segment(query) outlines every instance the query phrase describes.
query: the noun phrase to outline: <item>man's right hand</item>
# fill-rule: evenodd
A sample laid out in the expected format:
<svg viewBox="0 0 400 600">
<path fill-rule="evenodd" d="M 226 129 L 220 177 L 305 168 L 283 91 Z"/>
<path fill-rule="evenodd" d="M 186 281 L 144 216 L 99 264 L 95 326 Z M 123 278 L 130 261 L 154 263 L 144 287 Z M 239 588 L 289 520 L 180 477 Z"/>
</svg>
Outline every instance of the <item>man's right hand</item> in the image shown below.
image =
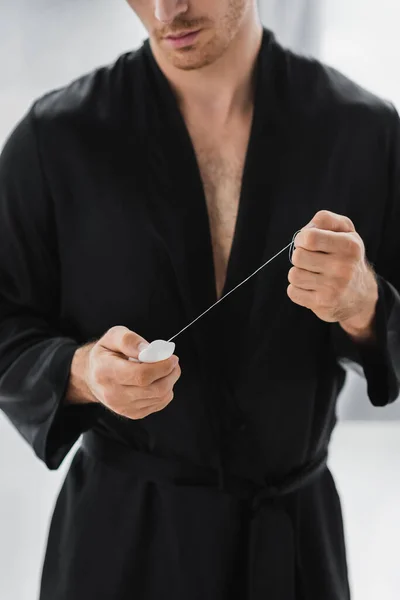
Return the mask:
<svg viewBox="0 0 400 600">
<path fill-rule="evenodd" d="M 80 349 L 83 353 L 75 363 L 79 373 L 74 372 L 74 359 L 71 366 L 71 382 L 80 379 L 90 395 L 85 402 L 100 402 L 112 411 L 122 416 L 132 419 L 141 419 L 155 412 L 163 410 L 174 398 L 173 388 L 181 373 L 178 357 L 174 355 L 163 361 L 152 363 L 137 363 L 133 361 L 128 361 L 129 357 L 138 358 L 140 350 L 138 346 L 142 342 L 148 343 L 145 339 L 123 326 L 115 326 L 110 329 L 98 341 Z M 73 397 L 71 392 L 70 397 L 70 402 L 78 402 Z"/>
</svg>

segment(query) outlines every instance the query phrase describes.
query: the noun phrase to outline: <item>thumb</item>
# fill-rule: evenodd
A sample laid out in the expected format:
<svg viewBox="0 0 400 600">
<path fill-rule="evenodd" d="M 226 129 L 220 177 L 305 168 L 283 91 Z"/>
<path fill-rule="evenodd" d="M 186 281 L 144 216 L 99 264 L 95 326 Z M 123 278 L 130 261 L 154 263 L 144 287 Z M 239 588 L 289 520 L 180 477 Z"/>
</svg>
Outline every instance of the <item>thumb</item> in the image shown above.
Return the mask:
<svg viewBox="0 0 400 600">
<path fill-rule="evenodd" d="M 99 344 L 109 350 L 117 353 L 121 353 L 128 357 L 138 358 L 139 353 L 144 349 L 150 345 L 143 337 L 124 326 L 114 326 L 106 332 L 99 342 Z"/>
</svg>

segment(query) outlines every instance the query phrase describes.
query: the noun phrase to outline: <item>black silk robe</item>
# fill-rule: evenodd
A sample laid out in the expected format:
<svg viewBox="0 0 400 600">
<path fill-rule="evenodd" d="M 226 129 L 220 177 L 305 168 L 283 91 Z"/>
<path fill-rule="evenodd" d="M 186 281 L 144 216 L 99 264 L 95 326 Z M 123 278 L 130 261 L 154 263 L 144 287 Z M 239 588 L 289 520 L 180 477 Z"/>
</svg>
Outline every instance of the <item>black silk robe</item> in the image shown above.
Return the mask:
<svg viewBox="0 0 400 600">
<path fill-rule="evenodd" d="M 100 405 L 67 405 L 64 401 L 73 354 L 80 345 L 99 338 L 113 325 L 124 325 L 149 340 L 170 338 L 217 300 L 207 207 L 193 147 L 173 92 L 153 58 L 149 43 L 35 101 L 7 139 L 0 163 L 0 407 L 46 467 L 56 470 L 83 432 L 83 436 L 55 505 L 43 568 L 40 600 L 346 600 L 350 598 L 340 501 L 326 461 L 330 437 L 336 421 L 336 401 L 345 379 L 345 363 L 365 374 L 371 404 L 382 407 L 398 398 L 400 374 L 400 171 L 400 125 L 394 106 L 369 93 L 333 69 L 282 48 L 266 29 L 258 61 L 254 118 L 224 295 L 288 243 L 296 231 L 308 223 L 318 210 L 327 209 L 351 218 L 365 243 L 367 256 L 378 274 L 377 343 L 368 348 L 352 341 L 337 323 L 324 323 L 309 310 L 293 303 L 287 296 L 289 256 L 283 253 L 174 340 L 182 371 L 172 403 L 164 410 L 139 421 L 122 418 Z"/>
</svg>

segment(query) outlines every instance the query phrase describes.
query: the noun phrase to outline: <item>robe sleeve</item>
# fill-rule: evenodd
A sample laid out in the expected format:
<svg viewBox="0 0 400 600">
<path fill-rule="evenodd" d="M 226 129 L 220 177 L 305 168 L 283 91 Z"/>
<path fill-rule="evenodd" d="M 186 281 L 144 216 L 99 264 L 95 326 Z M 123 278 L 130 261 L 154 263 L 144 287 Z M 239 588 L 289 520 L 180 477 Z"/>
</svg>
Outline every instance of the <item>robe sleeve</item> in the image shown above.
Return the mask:
<svg viewBox="0 0 400 600">
<path fill-rule="evenodd" d="M 388 171 L 389 175 L 388 188 L 388 197 L 382 199 L 382 203 L 387 203 L 377 260 L 373 266 L 378 286 L 379 293 L 375 317 L 375 326 L 376 340 L 374 344 L 356 342 L 342 329 L 338 323 L 334 323 L 332 328 L 334 347 L 339 360 L 366 378 L 368 397 L 374 406 L 384 406 L 398 399 L 400 392 L 400 200 L 400 120 L 396 109 L 391 105 L 390 112 L 390 142 Z"/>
<path fill-rule="evenodd" d="M 60 277 L 54 209 L 41 165 L 35 130 L 35 117 L 33 106 L 14 129 L 8 138 L 0 156 L 0 408 L 8 419 L 30 445 L 37 456 L 52 470 L 57 469 L 81 434 L 94 423 L 99 414 L 100 404 L 64 404 L 72 359 L 79 344 L 73 339 L 62 334 L 59 329 Z"/>
</svg>

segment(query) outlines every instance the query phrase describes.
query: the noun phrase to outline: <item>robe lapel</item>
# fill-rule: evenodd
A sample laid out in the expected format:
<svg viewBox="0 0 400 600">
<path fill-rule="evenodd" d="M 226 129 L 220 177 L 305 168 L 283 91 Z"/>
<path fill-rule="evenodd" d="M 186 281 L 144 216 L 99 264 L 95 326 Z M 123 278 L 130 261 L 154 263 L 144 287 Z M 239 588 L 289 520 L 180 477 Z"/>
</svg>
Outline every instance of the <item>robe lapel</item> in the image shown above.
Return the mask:
<svg viewBox="0 0 400 600">
<path fill-rule="evenodd" d="M 268 58 L 264 55 L 264 66 L 260 92 L 264 100 L 264 108 L 263 117 L 260 122 L 252 173 L 250 179 L 248 192 L 250 200 L 248 224 L 248 242 L 251 234 L 251 273 L 265 263 L 290 242 L 294 232 L 291 206 L 279 196 L 279 191 L 285 183 L 285 169 L 289 140 L 289 126 L 285 119 L 284 110 L 279 101 L 278 77 L 281 73 L 276 45 L 272 42 Z M 248 311 L 246 334 L 246 347 L 250 348 L 257 344 L 257 336 L 265 337 L 268 331 L 260 329 L 259 315 L 263 310 L 269 313 L 269 320 L 274 323 L 275 317 L 270 301 L 276 292 L 283 300 L 287 285 L 282 286 L 282 278 L 277 278 L 277 273 L 284 273 L 290 265 L 287 252 L 282 254 L 262 269 L 249 281 L 251 294 L 251 299 Z"/>
<path fill-rule="evenodd" d="M 249 210 L 248 228 L 252 230 L 254 242 L 252 258 L 254 270 L 266 262 L 290 242 L 295 232 L 307 224 L 304 206 L 308 207 L 310 220 L 318 209 L 323 208 L 321 197 L 314 173 L 314 164 L 318 157 L 318 149 L 315 155 L 305 154 L 303 140 L 309 134 L 305 120 L 297 115 L 293 108 L 295 101 L 296 87 L 290 88 L 290 66 L 281 47 L 273 39 L 268 59 L 263 70 L 263 95 L 266 101 L 264 119 L 260 127 L 252 188 L 249 193 L 256 202 Z M 283 331 L 289 331 L 299 317 L 299 310 L 287 296 L 288 274 L 291 266 L 288 250 L 270 263 L 253 278 L 251 303 L 248 316 L 245 340 L 245 345 L 249 350 L 249 361 L 255 366 L 258 360 L 265 362 L 267 348 L 276 349 L 281 344 L 285 346 Z"/>
</svg>

